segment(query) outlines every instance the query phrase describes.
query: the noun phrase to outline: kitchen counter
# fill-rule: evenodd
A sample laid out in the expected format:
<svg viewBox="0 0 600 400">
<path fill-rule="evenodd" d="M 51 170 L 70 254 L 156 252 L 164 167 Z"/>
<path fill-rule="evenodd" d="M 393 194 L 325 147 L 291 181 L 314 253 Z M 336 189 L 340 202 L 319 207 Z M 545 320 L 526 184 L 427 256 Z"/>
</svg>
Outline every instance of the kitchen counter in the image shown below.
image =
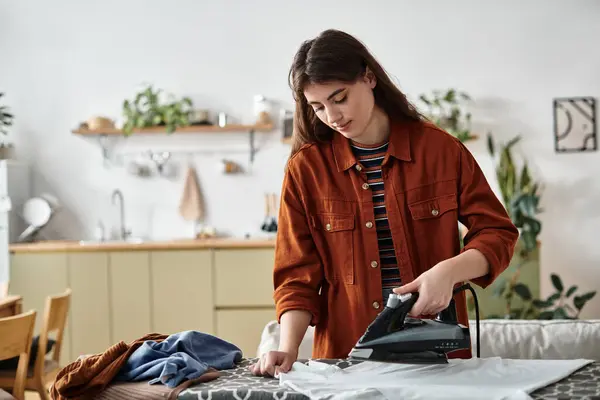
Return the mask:
<svg viewBox="0 0 600 400">
<path fill-rule="evenodd" d="M 72 300 L 69 312 L 69 328 L 65 335 L 60 361 L 64 366 L 82 354 L 93 354 L 102 352 L 119 341 L 131 342 L 149 332 L 176 332 L 196 330 L 215 335 L 237 344 L 245 354 L 255 354 L 265 325 L 276 317 L 273 295 L 273 267 L 275 263 L 275 241 L 266 235 L 257 235 L 247 239 L 240 237 L 223 237 L 207 239 L 156 239 L 141 242 L 105 241 L 52 240 L 10 245 L 11 275 L 10 292 L 22 296 L 24 310 L 34 309 L 43 310 L 48 297 L 64 292 L 68 288 L 72 290 Z"/>
<path fill-rule="evenodd" d="M 211 238 L 213 239 L 187 239 L 165 240 L 151 240 L 139 242 L 115 241 L 108 241 L 104 242 L 96 241 L 54 240 L 43 241 L 27 243 L 10 244 L 9 249 L 10 253 L 69 252 L 119 251 L 176 250 L 211 249 L 225 248 L 223 249 L 249 249 L 274 248 L 275 244 L 275 239 Z"/>
</svg>

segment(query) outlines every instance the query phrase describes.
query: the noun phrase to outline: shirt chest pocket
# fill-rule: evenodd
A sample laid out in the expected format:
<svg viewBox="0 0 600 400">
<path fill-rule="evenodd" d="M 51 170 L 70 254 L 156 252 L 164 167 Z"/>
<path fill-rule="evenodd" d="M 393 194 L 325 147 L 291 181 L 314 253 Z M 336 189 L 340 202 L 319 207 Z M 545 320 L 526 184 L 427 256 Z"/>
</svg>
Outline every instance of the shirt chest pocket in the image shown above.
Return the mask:
<svg viewBox="0 0 600 400">
<path fill-rule="evenodd" d="M 457 210 L 458 206 L 456 196 L 453 194 L 436 197 L 431 199 L 416 202 L 408 205 L 411 215 L 413 220 L 430 220 L 434 223 L 441 220 L 444 215 L 450 212 L 456 217 L 456 213 L 452 213 L 452 212 Z M 424 221 L 422 222 L 426 223 L 429 221 Z"/>
<path fill-rule="evenodd" d="M 439 246 L 448 238 L 453 238 L 457 237 L 459 228 L 458 223 L 458 204 L 455 194 L 438 196 L 409 204 L 411 230 L 417 246 L 423 257 L 434 255 L 439 250 Z"/>
<path fill-rule="evenodd" d="M 342 282 L 346 284 L 354 284 L 355 280 L 354 265 L 354 247 L 355 225 L 355 216 L 352 214 L 318 213 L 312 217 L 312 223 L 315 234 L 315 242 L 319 250 L 324 266 L 325 276 L 328 281 L 333 282 Z"/>
</svg>

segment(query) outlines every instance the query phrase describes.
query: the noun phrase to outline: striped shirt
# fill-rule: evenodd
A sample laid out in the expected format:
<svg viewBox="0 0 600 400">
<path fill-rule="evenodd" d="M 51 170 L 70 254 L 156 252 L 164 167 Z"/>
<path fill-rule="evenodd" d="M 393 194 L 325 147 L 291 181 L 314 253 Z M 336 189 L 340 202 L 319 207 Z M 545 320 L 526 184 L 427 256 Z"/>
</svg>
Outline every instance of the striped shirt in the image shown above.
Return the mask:
<svg viewBox="0 0 600 400">
<path fill-rule="evenodd" d="M 372 191 L 373 204 L 376 230 L 378 239 L 380 264 L 381 270 L 383 299 L 386 301 L 391 289 L 401 285 L 400 276 L 391 233 L 389 226 L 384 198 L 384 191 L 381 165 L 388 148 L 388 143 L 375 145 L 365 145 L 352 142 L 351 146 L 354 153 L 366 174 L 367 181 Z"/>
</svg>

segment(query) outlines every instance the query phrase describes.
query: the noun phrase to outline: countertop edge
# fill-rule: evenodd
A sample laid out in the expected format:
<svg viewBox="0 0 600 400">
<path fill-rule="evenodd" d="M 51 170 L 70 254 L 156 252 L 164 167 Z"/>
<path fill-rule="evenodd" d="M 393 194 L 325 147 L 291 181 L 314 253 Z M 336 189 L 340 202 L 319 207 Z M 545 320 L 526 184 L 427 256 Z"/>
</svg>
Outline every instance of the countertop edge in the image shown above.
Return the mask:
<svg viewBox="0 0 600 400">
<path fill-rule="evenodd" d="M 222 249 L 266 249 L 275 247 L 275 239 L 202 239 L 151 241 L 138 243 L 116 242 L 103 242 L 82 244 L 78 241 L 63 241 L 59 240 L 53 241 L 44 241 L 28 243 L 9 244 L 9 254 L 56 252 L 93 252 L 126 251 L 146 251 L 179 250 Z"/>
</svg>

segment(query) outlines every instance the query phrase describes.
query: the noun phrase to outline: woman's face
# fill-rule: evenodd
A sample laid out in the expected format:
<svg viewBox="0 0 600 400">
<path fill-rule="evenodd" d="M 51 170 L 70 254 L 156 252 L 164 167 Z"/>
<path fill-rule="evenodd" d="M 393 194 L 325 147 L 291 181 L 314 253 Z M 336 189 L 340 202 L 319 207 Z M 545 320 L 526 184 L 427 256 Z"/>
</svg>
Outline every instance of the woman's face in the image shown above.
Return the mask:
<svg viewBox="0 0 600 400">
<path fill-rule="evenodd" d="M 358 139 L 365 131 L 371 121 L 373 110 L 375 105 L 373 92 L 376 82 L 372 74 L 368 73 L 353 83 L 334 82 L 322 84 L 310 84 L 305 88 L 304 93 L 306 100 L 320 120 L 327 125 L 349 139 Z"/>
</svg>

